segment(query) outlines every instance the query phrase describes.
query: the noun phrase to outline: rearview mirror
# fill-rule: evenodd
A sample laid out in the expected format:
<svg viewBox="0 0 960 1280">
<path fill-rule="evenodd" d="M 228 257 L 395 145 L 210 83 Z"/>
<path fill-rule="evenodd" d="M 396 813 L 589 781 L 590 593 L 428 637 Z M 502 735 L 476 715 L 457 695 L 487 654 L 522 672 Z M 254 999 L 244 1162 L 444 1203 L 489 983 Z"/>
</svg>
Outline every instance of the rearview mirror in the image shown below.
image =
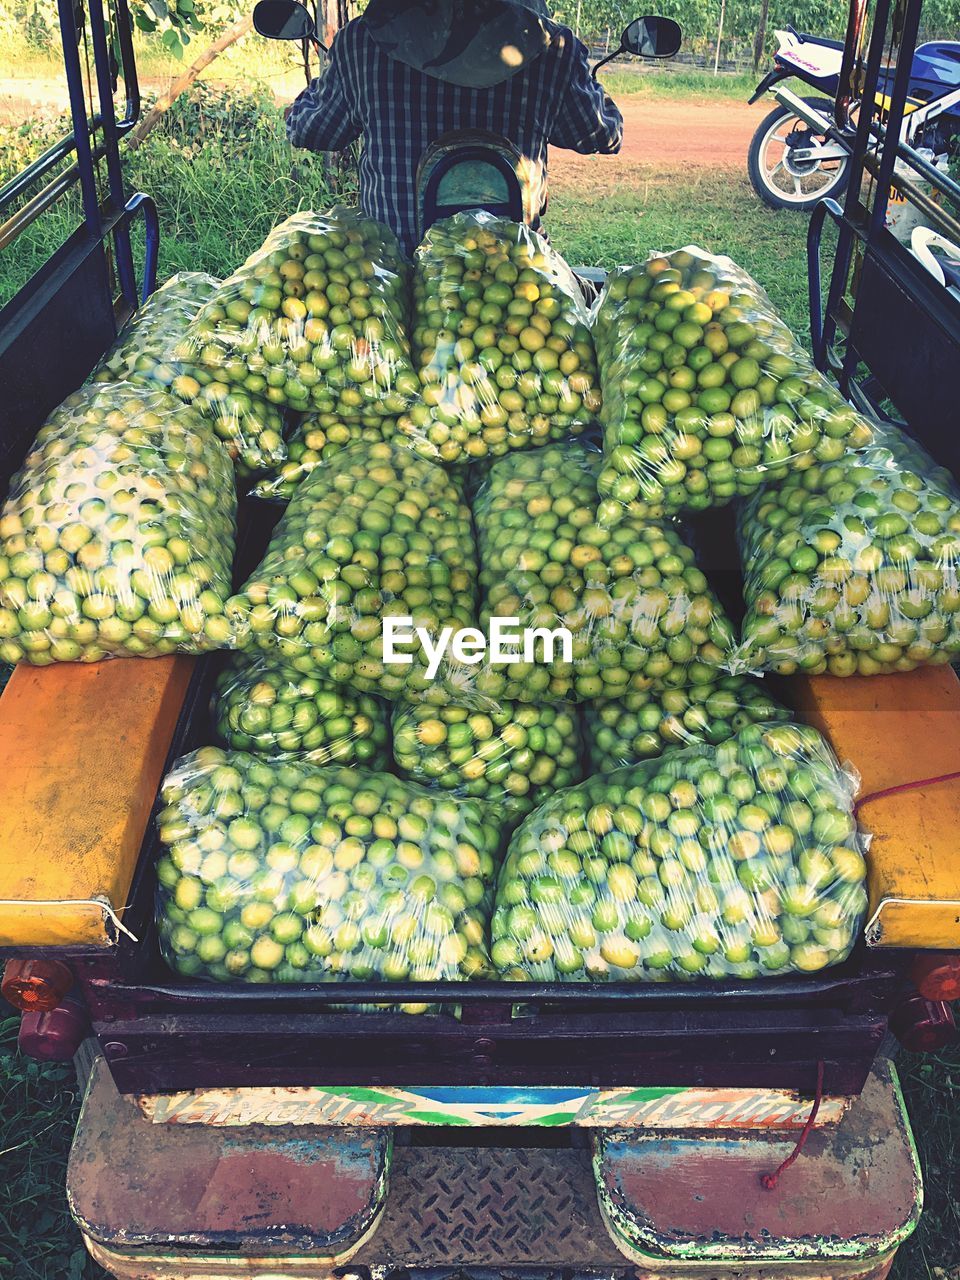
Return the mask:
<svg viewBox="0 0 960 1280">
<path fill-rule="evenodd" d="M 678 23 L 666 17 L 651 15 L 635 19 L 625 29 L 621 38 L 621 50 L 638 56 L 659 59 L 672 57 L 680 50 L 682 39 L 682 32 Z"/>
<path fill-rule="evenodd" d="M 297 0 L 259 0 L 253 11 L 253 25 L 258 34 L 267 38 L 282 40 L 300 40 L 317 37 L 316 28 L 314 20 L 308 9 Z"/>
</svg>

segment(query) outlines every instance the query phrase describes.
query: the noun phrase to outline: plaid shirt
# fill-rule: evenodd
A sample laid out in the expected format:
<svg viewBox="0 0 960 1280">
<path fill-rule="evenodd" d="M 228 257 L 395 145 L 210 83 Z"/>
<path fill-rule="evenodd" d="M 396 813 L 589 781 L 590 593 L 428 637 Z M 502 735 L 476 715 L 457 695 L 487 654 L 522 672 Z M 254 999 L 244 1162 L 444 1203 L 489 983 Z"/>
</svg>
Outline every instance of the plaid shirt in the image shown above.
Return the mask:
<svg viewBox="0 0 960 1280">
<path fill-rule="evenodd" d="M 327 71 L 299 95 L 289 112 L 286 133 L 292 145 L 312 150 L 340 150 L 362 136 L 364 144 L 359 167 L 362 211 L 394 228 L 408 253 L 417 245 L 415 175 L 420 158 L 430 144 L 447 131 L 479 127 L 507 138 L 528 158 L 545 194 L 547 143 L 583 153 L 616 153 L 621 145 L 623 124 L 619 111 L 591 75 L 586 48 L 569 29 L 553 25 L 553 40 L 542 54 L 505 82 L 483 90 L 454 85 L 420 72 L 380 51 L 362 18 L 349 22 L 333 41 Z"/>
</svg>

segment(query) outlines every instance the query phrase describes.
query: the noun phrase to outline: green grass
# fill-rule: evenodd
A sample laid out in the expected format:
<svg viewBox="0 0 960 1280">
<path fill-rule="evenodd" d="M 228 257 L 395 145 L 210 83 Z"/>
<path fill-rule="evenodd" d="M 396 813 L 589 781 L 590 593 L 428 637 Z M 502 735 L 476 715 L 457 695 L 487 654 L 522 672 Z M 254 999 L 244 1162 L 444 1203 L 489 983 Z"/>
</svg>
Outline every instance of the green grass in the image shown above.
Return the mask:
<svg viewBox="0 0 960 1280">
<path fill-rule="evenodd" d="M 273 224 L 299 208 L 325 208 L 336 201 L 320 158 L 304 152 L 294 152 L 286 143 L 281 114 L 264 90 L 240 95 L 216 86 L 202 86 L 187 99 L 181 99 L 139 149 L 128 154 L 124 168 L 128 189 L 150 192 L 157 202 L 162 232 L 159 272 L 162 279 L 179 270 L 205 270 L 223 277 L 259 245 Z M 0 255 L 0 304 L 6 301 L 24 284 L 79 220 L 79 195 L 75 193 L 43 216 Z M 17 137 L 8 143 L 6 162 L 15 171 L 12 142 L 18 142 L 24 162 L 61 134 L 60 121 L 45 117 L 26 138 Z M 4 158 L 0 156 L 0 178 L 7 176 L 3 170 Z M 0 151 L 5 139 L 0 129 Z"/>
<path fill-rule="evenodd" d="M 605 88 L 615 97 L 630 96 L 715 100 L 719 98 L 745 101 L 753 93 L 760 75 L 721 72 L 717 77 L 710 72 L 701 70 L 636 66 L 626 67 L 614 62 L 599 73 Z"/>
<path fill-rule="evenodd" d="M 808 219 L 791 211 L 773 212 L 758 201 L 745 178 L 738 174 L 697 170 L 682 184 L 675 180 L 664 180 L 652 172 L 634 188 L 620 187 L 594 191 L 571 190 L 555 184 L 552 191 L 548 221 L 552 240 L 569 261 L 609 267 L 643 260 L 653 250 L 670 250 L 693 243 L 713 253 L 729 254 L 761 283 L 798 337 L 807 341 L 808 323 L 805 240 Z M 829 240 L 825 234 L 824 260 L 828 262 Z"/>
</svg>

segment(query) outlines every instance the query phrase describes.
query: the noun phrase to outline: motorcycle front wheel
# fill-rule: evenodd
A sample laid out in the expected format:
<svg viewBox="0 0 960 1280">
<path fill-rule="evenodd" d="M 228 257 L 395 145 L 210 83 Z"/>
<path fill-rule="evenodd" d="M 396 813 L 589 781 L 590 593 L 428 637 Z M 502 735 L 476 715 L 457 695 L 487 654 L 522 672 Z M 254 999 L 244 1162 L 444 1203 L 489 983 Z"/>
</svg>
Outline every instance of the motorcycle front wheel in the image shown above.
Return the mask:
<svg viewBox="0 0 960 1280">
<path fill-rule="evenodd" d="M 849 165 L 848 157 L 819 160 L 815 157 L 799 160 L 793 155 L 797 150 L 823 147 L 829 140 L 822 135 L 818 135 L 789 108 L 779 105 L 763 119 L 753 137 L 748 154 L 748 172 L 751 183 L 758 196 L 771 208 L 810 211 L 824 197 L 837 195 L 846 187 Z M 825 114 L 832 113 L 833 103 L 823 99 L 807 98 L 807 104 Z"/>
</svg>

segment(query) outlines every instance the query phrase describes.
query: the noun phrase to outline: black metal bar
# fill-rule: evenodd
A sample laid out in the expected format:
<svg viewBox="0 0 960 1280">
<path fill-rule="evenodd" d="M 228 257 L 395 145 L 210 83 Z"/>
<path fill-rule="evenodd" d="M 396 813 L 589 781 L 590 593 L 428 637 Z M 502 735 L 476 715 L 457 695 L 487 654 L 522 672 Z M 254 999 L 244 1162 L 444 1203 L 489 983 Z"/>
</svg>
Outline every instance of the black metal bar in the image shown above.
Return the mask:
<svg viewBox="0 0 960 1280">
<path fill-rule="evenodd" d="M 152 197 L 144 193 L 135 193 L 127 202 L 125 209 L 129 221 L 136 213 L 143 213 L 146 235 L 143 277 L 141 289 L 141 302 L 145 302 L 156 287 L 159 241 L 159 220 L 156 205 Z"/>
<path fill-rule="evenodd" d="M 278 1000 L 286 1007 L 316 1005 L 424 1003 L 431 1004 L 521 1003 L 576 1004 L 666 1003 L 681 1000 L 695 1004 L 711 1001 L 725 1004 L 746 1000 L 751 1006 L 800 999 L 807 1001 L 849 993 L 852 984 L 896 978 L 894 970 L 857 978 L 845 977 L 754 980 L 740 984 L 669 983 L 639 984 L 635 983 L 463 982 L 447 981 L 413 982 L 342 982 L 305 985 L 274 986 L 185 982 L 177 985 L 158 983 L 127 984 L 119 982 L 109 984 L 111 996 L 120 1002 L 133 998 L 156 998 L 181 1006 L 215 1005 L 245 1008 L 261 1005 L 276 1010 Z"/>
<path fill-rule="evenodd" d="M 83 76 L 77 41 L 76 14 L 71 0 L 58 0 L 58 7 L 65 68 L 69 95 L 74 138 L 85 219 L 88 229 L 99 237 L 102 230 L 91 140 L 88 126 L 83 87 Z"/>
<path fill-rule="evenodd" d="M 808 226 L 807 241 L 808 297 L 810 320 L 811 346 L 816 366 L 822 370 L 826 363 L 823 339 L 823 313 L 821 267 L 821 244 L 823 227 L 828 211 L 838 225 L 842 225 L 843 213 L 837 201 L 828 197 L 820 201 L 813 211 Z"/>
<path fill-rule="evenodd" d="M 98 94 L 100 106 L 110 200 L 113 209 L 124 209 L 126 201 L 122 168 L 119 152 L 119 138 L 113 102 L 112 72 L 102 0 L 92 0 L 88 8 Z M 117 271 L 123 298 L 132 309 L 137 305 L 136 279 L 127 218 L 117 223 L 114 232 Z"/>
<path fill-rule="evenodd" d="M 141 110 L 141 97 L 135 55 L 132 38 L 132 27 L 127 0 L 115 0 L 114 9 L 116 20 L 117 40 L 120 50 L 120 63 L 123 76 L 126 100 L 126 108 L 124 116 L 117 122 L 118 131 L 123 135 L 132 129 L 139 119 Z"/>
<path fill-rule="evenodd" d="M 916 44 L 922 0 L 908 1 L 903 12 L 903 24 L 899 45 L 899 54 L 887 111 L 883 124 L 886 142 L 881 151 L 876 190 L 870 219 L 870 237 L 874 236 L 884 227 L 891 179 L 898 156 L 900 134 L 912 71 L 912 54 Z M 902 56 L 905 50 L 908 56 Z"/>
<path fill-rule="evenodd" d="M 887 21 L 889 17 L 890 0 L 877 0 L 865 73 L 862 103 L 849 162 L 851 170 L 844 199 L 844 218 L 840 228 L 821 336 L 821 360 L 817 367 L 826 370 L 836 336 L 838 308 L 847 287 L 860 208 L 864 158 L 871 143 L 874 105 L 881 67 Z M 846 385 L 841 380 L 841 388 L 846 394 Z"/>
</svg>

